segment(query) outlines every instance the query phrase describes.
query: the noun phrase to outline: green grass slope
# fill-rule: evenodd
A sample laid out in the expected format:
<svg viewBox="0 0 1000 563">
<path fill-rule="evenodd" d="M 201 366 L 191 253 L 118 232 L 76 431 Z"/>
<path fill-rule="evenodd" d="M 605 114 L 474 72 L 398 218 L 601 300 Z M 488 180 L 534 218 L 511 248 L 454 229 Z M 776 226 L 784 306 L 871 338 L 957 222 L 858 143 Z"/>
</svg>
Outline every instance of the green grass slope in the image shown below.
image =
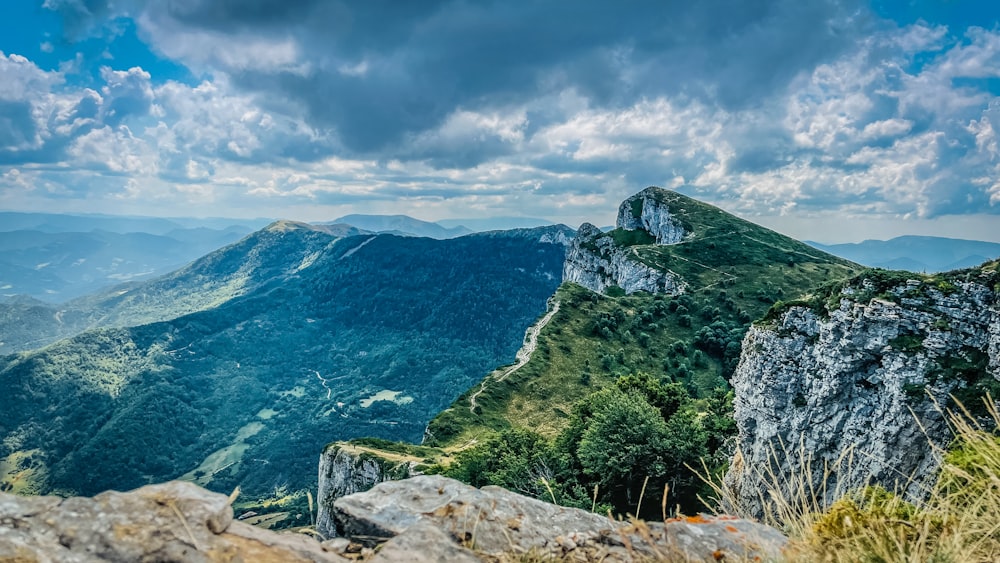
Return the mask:
<svg viewBox="0 0 1000 563">
<path fill-rule="evenodd" d="M 618 246 L 632 248 L 636 259 L 657 269 L 669 269 L 688 283 L 687 293 L 674 297 L 637 292 L 631 295 L 601 296 L 575 284 L 563 284 L 554 296 L 560 310 L 540 333 L 536 350 L 527 364 L 502 380 L 495 376 L 470 389 L 430 422 L 427 445 L 455 448 L 482 440 L 485 436 L 511 428 L 531 429 L 551 438 L 567 426 L 574 404 L 622 376 L 642 371 L 660 380 L 682 382 L 693 397 L 706 397 L 716 388 L 724 388 L 739 356 L 741 339 L 751 321 L 762 316 L 776 301 L 793 299 L 824 283 L 845 278 L 863 269 L 857 265 L 673 191 L 655 189 L 648 192 L 669 206 L 671 215 L 680 220 L 688 234 L 678 245 L 654 245 L 648 233 L 616 229 L 600 236 L 613 238 Z M 638 217 L 642 207 L 635 206 L 631 211 Z M 475 394 L 476 406 L 471 409 L 470 398 Z"/>
</svg>

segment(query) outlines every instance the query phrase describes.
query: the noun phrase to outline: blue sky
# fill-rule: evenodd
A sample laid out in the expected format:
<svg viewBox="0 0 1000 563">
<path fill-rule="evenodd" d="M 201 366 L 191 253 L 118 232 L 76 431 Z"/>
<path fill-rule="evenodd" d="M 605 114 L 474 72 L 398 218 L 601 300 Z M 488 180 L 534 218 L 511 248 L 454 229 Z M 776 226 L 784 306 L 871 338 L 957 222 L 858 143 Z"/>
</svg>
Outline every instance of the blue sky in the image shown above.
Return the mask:
<svg viewBox="0 0 1000 563">
<path fill-rule="evenodd" d="M 626 4 L 561 0 L 544 2 L 256 0 L 10 0 L 0 10 L 0 209 L 9 210 L 286 218 L 323 221 L 348 213 L 405 213 L 424 219 L 523 215 L 565 222 L 609 224 L 620 199 L 650 184 L 671 187 L 792 235 L 831 243 L 911 233 L 1000 240 L 1000 9 L 990 1 L 706 0 L 697 3 L 635 0 Z"/>
</svg>

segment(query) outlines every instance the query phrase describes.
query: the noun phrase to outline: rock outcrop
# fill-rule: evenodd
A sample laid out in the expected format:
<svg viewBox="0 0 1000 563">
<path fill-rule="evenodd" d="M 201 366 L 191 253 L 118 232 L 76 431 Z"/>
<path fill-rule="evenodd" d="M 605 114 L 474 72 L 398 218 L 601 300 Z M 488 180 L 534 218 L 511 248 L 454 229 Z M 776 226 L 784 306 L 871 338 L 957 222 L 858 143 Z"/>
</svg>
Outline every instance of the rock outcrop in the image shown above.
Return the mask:
<svg viewBox="0 0 1000 563">
<path fill-rule="evenodd" d="M 394 461 L 360 450 L 345 443 L 334 443 L 327 446 L 320 456 L 317 499 L 318 509 L 316 524 L 316 530 L 326 538 L 336 535 L 330 511 L 335 500 L 348 495 L 369 490 L 375 485 L 384 481 L 403 479 L 411 475 L 410 463 L 403 461 Z"/>
<path fill-rule="evenodd" d="M 174 481 L 158 485 L 151 485 L 126 493 L 110 491 L 91 498 L 23 497 L 0 493 L 0 561 L 82 563 L 105 561 L 125 562 L 142 561 L 177 562 L 335 562 L 348 560 L 338 555 L 325 551 L 316 540 L 301 534 L 280 534 L 233 521 L 233 513 L 228 497 L 207 491 L 187 482 Z"/>
<path fill-rule="evenodd" d="M 447 549 L 451 555 L 425 559 L 429 561 L 471 560 L 475 557 L 496 557 L 504 554 L 534 552 L 542 556 L 561 557 L 572 552 L 575 561 L 628 561 L 658 559 L 677 561 L 702 561 L 731 557 L 737 560 L 775 559 L 788 541 L 781 533 L 767 526 L 740 519 L 698 517 L 678 519 L 664 523 L 620 522 L 579 509 L 561 507 L 519 495 L 501 488 L 489 486 L 478 489 L 441 476 L 433 475 L 381 483 L 369 491 L 338 499 L 334 504 L 333 516 L 339 533 L 349 537 L 366 538 L 371 546 L 381 540 L 400 543 L 422 550 Z M 417 543 L 432 529 L 455 545 L 430 545 Z"/>
<path fill-rule="evenodd" d="M 665 523 L 619 522 L 578 509 L 562 508 L 494 487 L 477 489 L 440 476 L 423 476 L 379 484 L 369 491 L 344 497 L 335 502 L 334 519 L 342 536 L 321 542 L 306 534 L 273 532 L 234 521 L 229 498 L 181 481 L 143 487 L 127 493 L 107 492 L 91 498 L 24 497 L 0 493 L 0 561 L 77 563 L 150 561 L 165 562 L 342 562 L 361 559 L 373 563 L 474 562 L 518 560 L 532 550 L 541 557 L 570 555 L 573 561 L 646 561 L 653 558 L 675 561 L 701 561 L 733 556 L 738 560 L 774 559 L 788 542 L 782 534 L 769 527 L 733 518 L 682 518 Z"/>
<path fill-rule="evenodd" d="M 568 249 L 563 271 L 563 281 L 575 282 L 598 293 L 606 293 L 610 287 L 620 287 L 627 295 L 641 290 L 652 293 L 680 294 L 684 291 L 686 284 L 680 277 L 663 268 L 652 267 L 641 260 L 634 247 L 617 243 L 613 233 L 604 233 L 591 223 L 584 223 L 577 232 L 576 237 Z M 666 191 L 660 188 L 650 187 L 627 199 L 620 205 L 615 230 L 637 231 L 641 233 L 639 239 L 646 238 L 650 244 L 675 244 L 681 241 L 687 233 L 681 223 L 671 212 L 663 197 Z"/>
<path fill-rule="evenodd" d="M 609 287 L 620 287 L 627 295 L 641 290 L 652 293 L 680 294 L 684 291 L 685 283 L 671 272 L 654 268 L 639 261 L 632 248 L 618 246 L 612 237 L 605 234 L 592 224 L 585 223 L 578 229 L 576 237 L 568 250 L 563 272 L 563 281 L 573 282 L 599 293 L 606 293 Z"/>
<path fill-rule="evenodd" d="M 977 269 L 928 278 L 897 272 L 877 272 L 859 277 L 826 296 L 814 296 L 810 302 L 773 310 L 764 322 L 752 327 L 743 341 L 743 353 L 733 378 L 735 415 L 739 433 L 738 450 L 726 478 L 742 513 L 760 516 L 775 479 L 762 477 L 770 471 L 784 484 L 775 489 L 776 494 L 795 496 L 786 483 L 801 480 L 812 483 L 815 491 L 827 491 L 827 503 L 837 493 L 875 483 L 919 498 L 940 462 L 930 444 L 947 445 L 951 436 L 938 406 L 948 405 L 949 394 L 966 390 L 967 400 L 978 402 L 974 389 L 1000 377 L 1000 276 L 996 261 Z"/>
<path fill-rule="evenodd" d="M 626 199 L 619 207 L 616 224 L 617 228 L 629 230 L 644 230 L 654 237 L 657 244 L 675 244 L 681 242 L 687 233 L 679 219 L 673 215 L 667 203 L 663 200 L 662 195 L 666 190 L 655 187 L 650 187 Z"/>
</svg>

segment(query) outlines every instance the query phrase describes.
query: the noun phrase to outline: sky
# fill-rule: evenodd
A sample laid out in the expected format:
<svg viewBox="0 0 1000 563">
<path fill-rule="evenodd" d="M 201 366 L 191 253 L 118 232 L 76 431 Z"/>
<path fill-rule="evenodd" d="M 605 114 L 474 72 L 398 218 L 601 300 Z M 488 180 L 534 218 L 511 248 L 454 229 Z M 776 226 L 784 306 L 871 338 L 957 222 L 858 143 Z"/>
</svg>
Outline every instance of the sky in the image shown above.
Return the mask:
<svg viewBox="0 0 1000 563">
<path fill-rule="evenodd" d="M 426 220 L 467 217 L 529 216 L 570 224 L 612 224 L 619 201 L 651 184 L 674 189 L 799 238 L 831 243 L 920 233 L 1000 242 L 1000 3 L 989 0 L 710 0 L 548 1 L 124 0 L 4 0 L 0 10 L 0 210 L 173 216 L 265 217 L 320 221 L 351 213 L 403 213 Z"/>
</svg>

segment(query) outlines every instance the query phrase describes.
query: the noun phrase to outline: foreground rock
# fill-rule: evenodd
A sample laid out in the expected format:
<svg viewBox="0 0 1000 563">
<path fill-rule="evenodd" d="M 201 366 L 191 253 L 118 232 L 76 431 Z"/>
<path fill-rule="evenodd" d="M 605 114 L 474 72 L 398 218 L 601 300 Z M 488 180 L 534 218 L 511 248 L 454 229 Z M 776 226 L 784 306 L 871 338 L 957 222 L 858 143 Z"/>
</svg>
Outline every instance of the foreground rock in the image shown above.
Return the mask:
<svg viewBox="0 0 1000 563">
<path fill-rule="evenodd" d="M 82 563 L 101 561 L 214 562 L 343 562 L 347 559 L 323 550 L 317 541 L 301 534 L 279 534 L 233 521 L 233 511 L 226 496 L 209 492 L 190 483 L 176 481 L 163 484 L 147 486 L 127 493 L 105 492 L 92 498 L 22 497 L 0 493 L 0 561 Z"/>
<path fill-rule="evenodd" d="M 703 561 L 725 557 L 769 560 L 778 558 L 787 540 L 781 533 L 767 526 L 739 519 L 694 517 L 661 523 L 621 522 L 578 509 L 560 507 L 516 494 L 497 487 L 475 488 L 441 476 L 420 476 L 400 481 L 389 481 L 377 485 L 369 491 L 335 500 L 332 514 L 338 533 L 371 546 L 390 540 L 376 558 L 405 553 L 419 553 L 427 561 L 488 559 L 530 552 L 545 556 L 568 556 L 579 561 L 626 561 L 656 559 Z M 427 542 L 428 529 L 435 529 L 451 541 L 445 542 Z"/>
<path fill-rule="evenodd" d="M 738 560 L 777 559 L 787 538 L 772 528 L 741 519 L 693 517 L 661 523 L 617 522 L 585 511 L 555 506 L 495 487 L 474 488 L 441 476 L 424 476 L 379 484 L 369 491 L 344 497 L 334 503 L 333 516 L 340 536 L 321 542 L 305 534 L 272 532 L 234 521 L 229 498 L 177 480 L 124 493 L 106 492 L 91 498 L 24 497 L 0 493 L 0 562 L 36 563 L 149 562 L 238 562 L 281 563 L 367 561 L 374 563 L 476 562 L 520 561 L 525 553 L 567 561 L 699 561 L 733 557 Z"/>
<path fill-rule="evenodd" d="M 837 493 L 875 483 L 920 498 L 940 461 L 931 444 L 946 445 L 952 436 L 938 406 L 948 406 L 951 393 L 964 393 L 967 406 L 976 407 L 983 388 L 1000 377 L 1000 275 L 996 261 L 979 268 L 927 278 L 901 273 L 874 273 L 856 279 L 813 302 L 787 308 L 746 333 L 740 363 L 733 377 L 735 416 L 739 432 L 739 450 L 726 477 L 740 512 L 759 518 L 770 495 L 775 492 L 785 498 L 798 496 L 786 488 L 770 491 L 771 478 L 762 477 L 761 470 L 771 470 L 783 484 L 810 481 L 814 491 L 826 491 L 828 504 Z"/>
<path fill-rule="evenodd" d="M 352 447 L 345 443 L 333 443 L 326 447 L 320 457 L 317 500 L 318 510 L 316 525 L 317 532 L 327 537 L 335 534 L 334 525 L 330 515 L 330 508 L 336 499 L 359 492 L 367 491 L 376 484 L 384 481 L 403 479 L 411 475 L 410 463 L 394 461 Z"/>
</svg>

